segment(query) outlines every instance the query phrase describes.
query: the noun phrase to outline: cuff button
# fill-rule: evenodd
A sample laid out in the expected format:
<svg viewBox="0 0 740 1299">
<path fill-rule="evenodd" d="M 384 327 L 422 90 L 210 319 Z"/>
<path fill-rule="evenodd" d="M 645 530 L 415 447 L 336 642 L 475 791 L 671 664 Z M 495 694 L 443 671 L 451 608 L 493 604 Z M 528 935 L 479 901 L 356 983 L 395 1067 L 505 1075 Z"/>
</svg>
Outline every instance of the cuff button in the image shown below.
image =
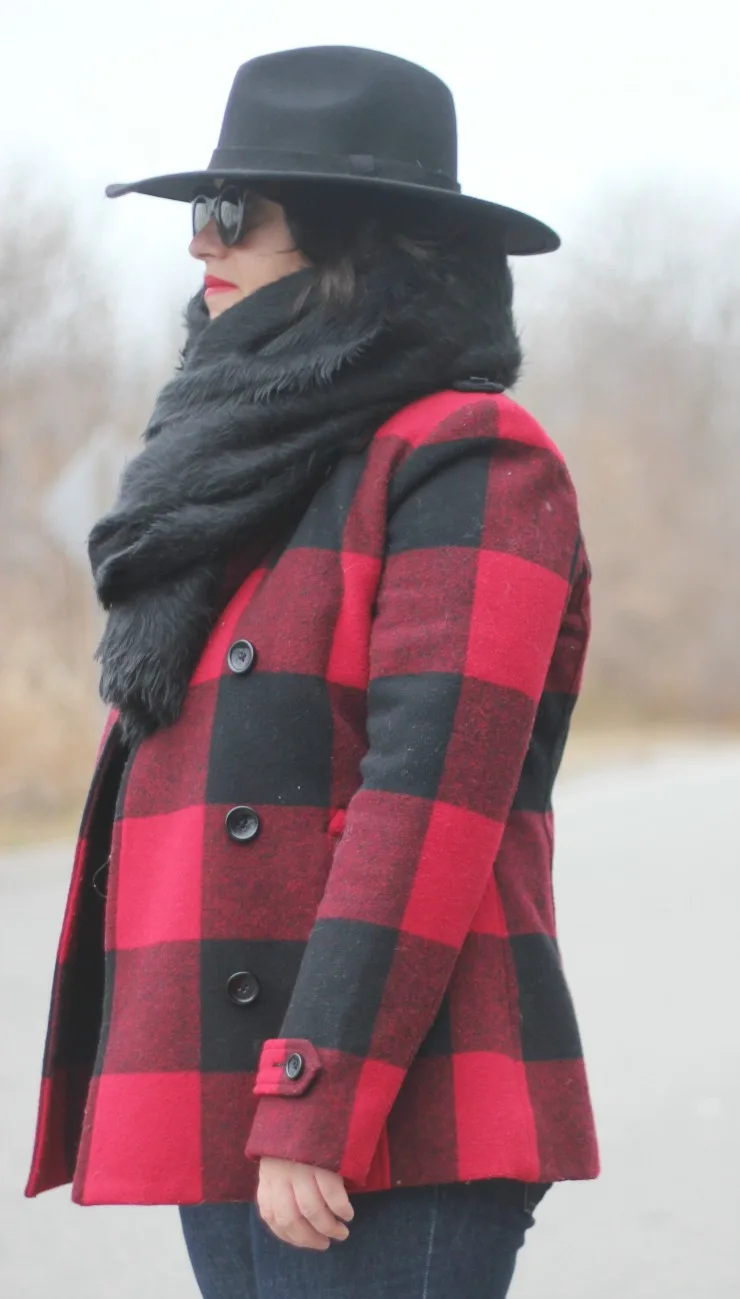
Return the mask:
<svg viewBox="0 0 740 1299">
<path fill-rule="evenodd" d="M 285 1063 L 284 1070 L 286 1076 L 290 1081 L 294 1081 L 298 1079 L 304 1070 L 305 1062 L 303 1056 L 299 1053 L 295 1052 L 290 1055 Z"/>
</svg>

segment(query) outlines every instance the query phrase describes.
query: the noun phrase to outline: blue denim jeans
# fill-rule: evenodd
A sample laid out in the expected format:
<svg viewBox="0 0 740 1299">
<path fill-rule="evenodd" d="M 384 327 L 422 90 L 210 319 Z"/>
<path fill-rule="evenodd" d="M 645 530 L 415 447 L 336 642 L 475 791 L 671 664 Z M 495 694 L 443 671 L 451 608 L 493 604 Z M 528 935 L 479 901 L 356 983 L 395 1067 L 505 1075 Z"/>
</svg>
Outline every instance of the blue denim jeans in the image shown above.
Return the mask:
<svg viewBox="0 0 740 1299">
<path fill-rule="evenodd" d="M 325 1252 L 296 1248 L 281 1241 L 261 1222 L 256 1205 L 249 1203 L 181 1206 L 180 1214 L 188 1252 L 203 1299 L 504 1299 L 509 1290 L 518 1251 L 533 1220 L 522 1184 L 521 1201 L 502 1199 L 493 1183 L 479 1182 L 395 1189 L 351 1196 L 355 1214 L 347 1241 L 333 1243 Z"/>
</svg>

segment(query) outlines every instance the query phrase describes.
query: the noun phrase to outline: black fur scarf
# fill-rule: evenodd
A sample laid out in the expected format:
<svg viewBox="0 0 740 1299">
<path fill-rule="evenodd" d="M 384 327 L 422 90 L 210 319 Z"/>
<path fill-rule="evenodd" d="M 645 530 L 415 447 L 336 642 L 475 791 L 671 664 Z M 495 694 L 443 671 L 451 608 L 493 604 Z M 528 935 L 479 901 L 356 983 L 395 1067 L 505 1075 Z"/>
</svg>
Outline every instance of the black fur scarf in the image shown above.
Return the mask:
<svg viewBox="0 0 740 1299">
<path fill-rule="evenodd" d="M 131 743 L 178 718 L 194 668 L 223 601 L 225 566 L 235 554 L 260 556 L 276 527 L 307 502 L 344 452 L 363 448 L 383 421 L 411 401 L 473 375 L 483 376 L 503 390 L 516 380 L 521 358 L 511 314 L 511 278 L 476 268 L 467 277 L 447 261 L 420 263 L 400 250 L 393 260 L 363 273 L 352 309 L 330 306 L 321 300 L 312 269 L 301 270 L 265 287 L 210 322 L 201 290 L 187 307 L 187 339 L 177 373 L 161 392 L 144 435 L 145 449 L 125 468 L 115 508 L 96 524 L 89 538 L 89 555 L 98 598 L 109 614 L 99 649 L 101 698 L 120 710 L 124 737 Z"/>
</svg>

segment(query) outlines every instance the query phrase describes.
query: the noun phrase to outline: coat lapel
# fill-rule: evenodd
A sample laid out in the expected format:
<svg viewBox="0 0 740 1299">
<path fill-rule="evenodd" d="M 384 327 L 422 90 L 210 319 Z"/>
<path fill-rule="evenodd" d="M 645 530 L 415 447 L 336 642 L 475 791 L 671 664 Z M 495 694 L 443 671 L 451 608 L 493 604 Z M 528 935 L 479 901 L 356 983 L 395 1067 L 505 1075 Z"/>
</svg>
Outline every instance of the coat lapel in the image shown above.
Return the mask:
<svg viewBox="0 0 740 1299">
<path fill-rule="evenodd" d="M 103 996 L 103 945 L 104 901 L 93 885 L 93 875 L 106 862 L 110 849 L 110 835 L 117 793 L 126 758 L 115 713 L 107 721 L 81 823 L 57 955 L 43 1065 L 43 1071 L 33 1161 L 25 1194 L 32 1195 L 72 1181 L 87 1094 L 93 1067 Z"/>
</svg>

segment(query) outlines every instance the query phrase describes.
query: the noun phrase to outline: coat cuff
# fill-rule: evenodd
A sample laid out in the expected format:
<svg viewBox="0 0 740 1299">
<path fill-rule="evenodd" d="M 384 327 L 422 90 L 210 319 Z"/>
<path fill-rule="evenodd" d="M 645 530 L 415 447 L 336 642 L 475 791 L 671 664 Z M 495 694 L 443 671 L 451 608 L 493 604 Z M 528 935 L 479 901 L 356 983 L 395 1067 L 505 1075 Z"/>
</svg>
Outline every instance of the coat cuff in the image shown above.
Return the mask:
<svg viewBox="0 0 740 1299">
<path fill-rule="evenodd" d="M 405 1070 L 385 1062 L 364 1059 L 329 1048 L 318 1050 L 308 1039 L 286 1038 L 265 1041 L 253 1093 L 259 1098 L 245 1151 L 247 1158 L 273 1157 L 338 1172 L 357 1188 L 363 1186 L 376 1156 L 388 1116 L 404 1078 Z M 290 1061 L 299 1056 L 303 1059 L 302 1067 Z"/>
<path fill-rule="evenodd" d="M 318 1052 L 311 1042 L 305 1039 L 290 1038 L 286 1039 L 268 1039 L 263 1044 L 257 1077 L 253 1090 L 256 1096 L 298 1096 L 306 1092 L 323 1067 Z"/>
</svg>

